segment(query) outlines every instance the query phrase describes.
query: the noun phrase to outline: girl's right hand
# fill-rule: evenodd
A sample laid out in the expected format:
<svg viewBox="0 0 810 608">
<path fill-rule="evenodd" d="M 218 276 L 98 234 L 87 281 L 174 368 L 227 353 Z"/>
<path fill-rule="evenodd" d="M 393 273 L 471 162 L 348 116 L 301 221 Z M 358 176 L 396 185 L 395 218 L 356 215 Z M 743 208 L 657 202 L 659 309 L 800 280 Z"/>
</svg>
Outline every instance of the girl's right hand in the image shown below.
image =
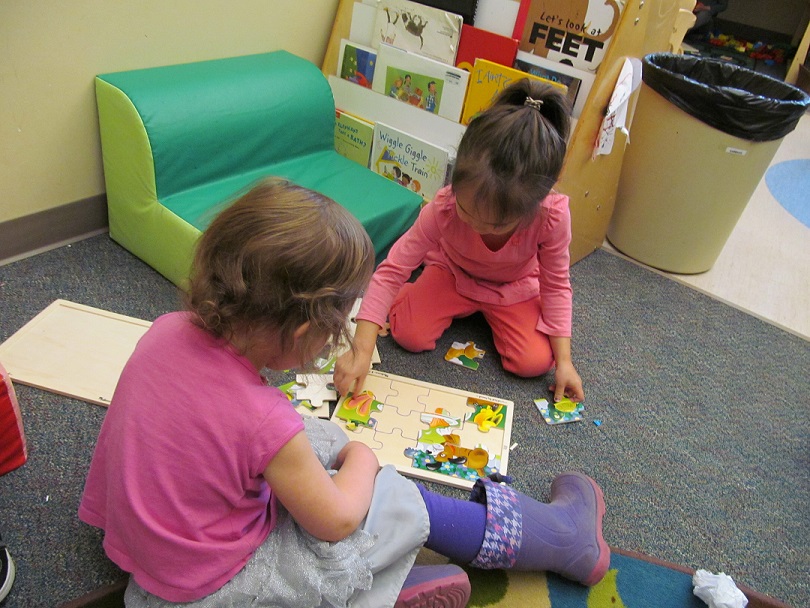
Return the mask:
<svg viewBox="0 0 810 608">
<path fill-rule="evenodd" d="M 352 348 L 337 359 L 333 379 L 334 384 L 338 392 L 342 395 L 346 395 L 350 392 L 357 393 L 361 392 L 367 375 L 370 369 L 378 332 L 380 328 L 377 324 L 358 319 Z"/>
</svg>

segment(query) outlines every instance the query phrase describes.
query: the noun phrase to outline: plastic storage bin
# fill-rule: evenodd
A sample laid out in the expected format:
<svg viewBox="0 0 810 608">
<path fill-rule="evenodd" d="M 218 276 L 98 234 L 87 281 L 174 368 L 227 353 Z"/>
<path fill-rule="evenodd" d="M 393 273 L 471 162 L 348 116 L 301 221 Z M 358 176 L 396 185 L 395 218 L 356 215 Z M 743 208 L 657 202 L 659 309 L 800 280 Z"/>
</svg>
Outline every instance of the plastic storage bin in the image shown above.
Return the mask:
<svg viewBox="0 0 810 608">
<path fill-rule="evenodd" d="M 614 212 L 607 233 L 609 242 L 622 253 L 647 265 L 670 272 L 688 274 L 704 272 L 711 268 L 774 156 L 784 136 L 792 131 L 810 103 L 810 97 L 798 88 L 747 69 L 719 60 L 657 52 L 643 58 L 642 84 L 631 128 L 630 141 L 624 158 Z"/>
</svg>

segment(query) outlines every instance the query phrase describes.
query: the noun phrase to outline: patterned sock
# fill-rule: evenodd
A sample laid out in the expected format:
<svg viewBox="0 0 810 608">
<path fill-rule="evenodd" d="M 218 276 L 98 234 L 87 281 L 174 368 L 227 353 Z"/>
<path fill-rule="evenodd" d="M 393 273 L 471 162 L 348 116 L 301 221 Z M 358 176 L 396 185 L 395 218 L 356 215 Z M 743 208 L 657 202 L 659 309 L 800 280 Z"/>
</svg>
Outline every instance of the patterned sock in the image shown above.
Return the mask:
<svg viewBox="0 0 810 608">
<path fill-rule="evenodd" d="M 474 502 L 448 497 L 429 491 L 422 484 L 417 484 L 426 506 L 430 523 L 430 531 L 426 547 L 461 564 L 468 564 L 478 555 L 484 539 L 487 514 L 485 505 Z"/>
</svg>

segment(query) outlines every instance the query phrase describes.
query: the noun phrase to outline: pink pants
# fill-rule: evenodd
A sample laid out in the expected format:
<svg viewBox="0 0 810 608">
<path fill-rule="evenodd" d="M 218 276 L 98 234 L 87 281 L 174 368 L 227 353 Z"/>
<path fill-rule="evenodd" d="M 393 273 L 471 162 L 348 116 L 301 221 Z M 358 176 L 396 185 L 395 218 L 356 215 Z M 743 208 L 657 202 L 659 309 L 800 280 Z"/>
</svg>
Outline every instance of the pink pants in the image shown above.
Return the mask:
<svg viewBox="0 0 810 608">
<path fill-rule="evenodd" d="M 492 331 L 495 346 L 501 357 L 504 369 L 522 377 L 533 377 L 541 375 L 550 370 L 554 363 L 549 337 L 535 329 L 540 313 L 540 297 L 509 306 L 482 303 L 458 294 L 455 288 L 455 279 L 449 271 L 433 265 L 427 266 L 415 282 L 405 284 L 393 302 L 389 316 L 391 335 L 406 350 L 417 352 L 434 349 L 438 340 L 454 319 L 468 316 L 476 312 L 482 312 Z"/>
</svg>

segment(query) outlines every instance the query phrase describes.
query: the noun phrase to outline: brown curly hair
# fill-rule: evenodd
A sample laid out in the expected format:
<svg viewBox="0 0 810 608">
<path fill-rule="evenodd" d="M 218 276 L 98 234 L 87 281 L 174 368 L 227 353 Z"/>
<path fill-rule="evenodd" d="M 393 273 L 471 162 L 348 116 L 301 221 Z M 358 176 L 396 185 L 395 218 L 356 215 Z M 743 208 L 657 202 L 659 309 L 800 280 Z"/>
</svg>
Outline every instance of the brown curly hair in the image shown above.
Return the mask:
<svg viewBox="0 0 810 608">
<path fill-rule="evenodd" d="M 317 356 L 324 339 L 333 344 L 350 342 L 347 335 L 347 316 L 355 300 L 362 295 L 374 268 L 374 248 L 363 226 L 346 209 L 328 197 L 278 178 L 268 178 L 259 182 L 218 215 L 198 241 L 186 302 L 197 324 L 215 336 L 230 340 L 237 333 L 270 330 L 277 333 L 284 351 L 292 346 L 295 330 L 308 321 L 309 329 L 301 339 L 305 363 Z"/>
</svg>

